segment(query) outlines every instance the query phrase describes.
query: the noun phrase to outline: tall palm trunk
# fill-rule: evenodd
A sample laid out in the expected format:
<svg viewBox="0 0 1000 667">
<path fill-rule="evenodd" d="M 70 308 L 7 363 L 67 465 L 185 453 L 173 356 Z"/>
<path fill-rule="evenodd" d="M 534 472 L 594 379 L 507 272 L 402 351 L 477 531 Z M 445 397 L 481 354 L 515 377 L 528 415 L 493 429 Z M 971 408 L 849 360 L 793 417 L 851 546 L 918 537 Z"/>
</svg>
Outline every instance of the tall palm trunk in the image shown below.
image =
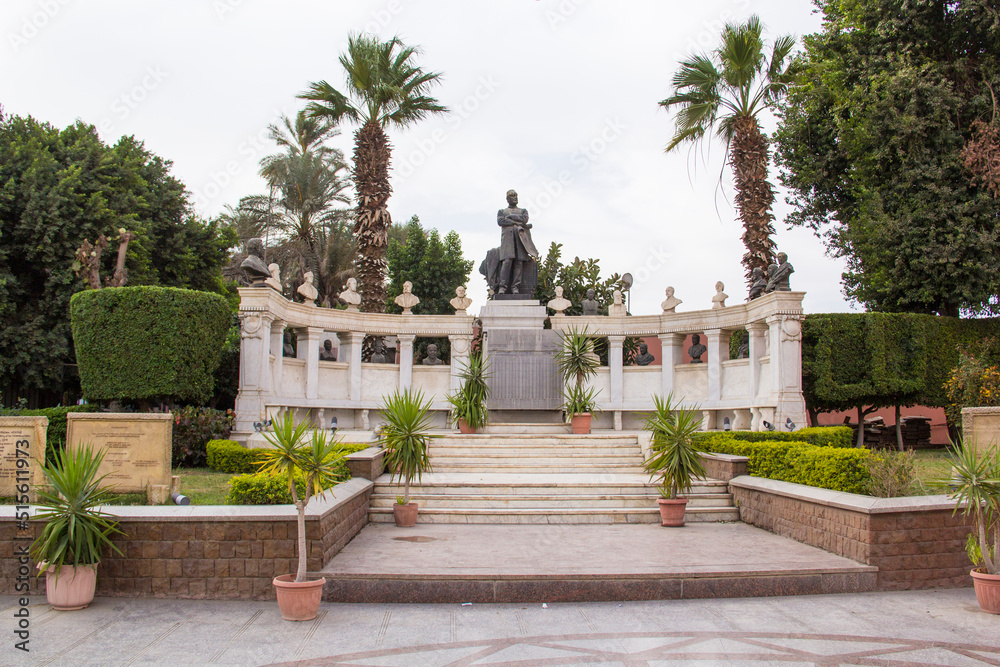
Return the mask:
<svg viewBox="0 0 1000 667">
<path fill-rule="evenodd" d="M 760 130 L 757 119 L 751 116 L 740 116 L 735 119 L 730 161 L 734 172 L 737 210 L 745 230 L 742 238 L 747 251 L 743 258 L 748 287 L 752 284 L 752 270 L 759 266 L 767 276 L 768 267 L 774 260 L 775 245 L 771 237 L 775 232 L 772 222 L 774 217 L 771 210 L 774 200 L 774 191 L 767 178 L 769 156 L 767 140 Z"/>
<path fill-rule="evenodd" d="M 386 312 L 386 288 L 384 280 L 387 265 L 386 261 L 387 231 L 392 222 L 387 208 L 387 201 L 391 193 L 388 172 L 391 156 L 391 148 L 386 135 L 379 123 L 370 120 L 355 132 L 354 167 L 353 176 L 358 197 L 354 230 L 357 243 L 357 256 L 355 261 L 359 291 L 362 297 L 361 310 L 365 312 Z"/>
</svg>

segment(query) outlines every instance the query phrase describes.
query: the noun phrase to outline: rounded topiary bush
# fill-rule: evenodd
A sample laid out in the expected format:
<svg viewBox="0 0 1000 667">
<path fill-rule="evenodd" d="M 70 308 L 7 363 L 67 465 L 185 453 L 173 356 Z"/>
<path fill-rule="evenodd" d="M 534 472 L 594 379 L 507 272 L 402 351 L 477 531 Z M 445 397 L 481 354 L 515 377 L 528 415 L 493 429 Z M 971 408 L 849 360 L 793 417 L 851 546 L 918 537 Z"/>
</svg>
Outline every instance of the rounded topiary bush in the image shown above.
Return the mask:
<svg viewBox="0 0 1000 667">
<path fill-rule="evenodd" d="M 73 335 L 82 390 L 89 400 L 173 398 L 188 401 L 204 401 L 213 393 L 214 377 L 230 325 L 231 311 L 224 298 L 216 294 L 174 288 L 139 286 L 84 291 L 73 295 L 70 305 Z"/>
</svg>

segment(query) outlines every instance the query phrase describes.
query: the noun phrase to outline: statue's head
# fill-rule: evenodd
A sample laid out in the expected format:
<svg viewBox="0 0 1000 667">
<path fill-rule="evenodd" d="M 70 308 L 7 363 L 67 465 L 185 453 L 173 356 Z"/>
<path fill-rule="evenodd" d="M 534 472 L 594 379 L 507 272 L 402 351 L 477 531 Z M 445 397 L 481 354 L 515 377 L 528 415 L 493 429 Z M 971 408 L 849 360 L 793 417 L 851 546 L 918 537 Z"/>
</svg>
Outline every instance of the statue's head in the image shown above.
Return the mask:
<svg viewBox="0 0 1000 667">
<path fill-rule="evenodd" d="M 427 347 L 427 356 L 430 358 L 437 358 L 438 350 L 436 344 L 429 344 Z"/>
<path fill-rule="evenodd" d="M 332 349 L 332 343 L 331 339 L 326 339 L 324 342 L 323 346 L 327 351 L 331 351 Z"/>
<path fill-rule="evenodd" d="M 724 284 L 722 281 L 718 281 L 715 286 L 717 292 L 722 292 L 724 289 Z"/>
<path fill-rule="evenodd" d="M 263 258 L 263 243 L 261 239 L 257 238 L 247 240 L 247 254 Z"/>
<path fill-rule="evenodd" d="M 648 352 L 648 347 L 646 343 L 640 343 L 639 348 L 640 354 L 645 356 Z"/>
<path fill-rule="evenodd" d="M 594 300 L 595 296 L 595 291 L 592 287 L 586 291 L 587 299 L 592 300 Z"/>
<path fill-rule="evenodd" d="M 456 295 L 460 298 L 464 298 L 466 295 L 466 289 L 464 286 L 460 286 L 456 288 Z"/>
<path fill-rule="evenodd" d="M 555 289 L 555 293 L 557 298 L 563 298 L 563 296 L 564 290 L 562 286 L 556 286 Z"/>
<path fill-rule="evenodd" d="M 515 190 L 511 189 L 506 192 L 506 198 L 509 206 L 514 207 L 518 204 L 518 196 Z"/>
<path fill-rule="evenodd" d="M 622 305 L 623 299 L 622 292 L 619 290 L 613 290 L 613 301 L 615 305 Z"/>
<path fill-rule="evenodd" d="M 698 334 L 693 334 L 692 337 L 692 344 L 696 345 L 700 344 L 700 335 Z"/>
<path fill-rule="evenodd" d="M 760 267 L 755 267 L 752 271 L 752 276 L 754 279 L 758 279 L 762 277 L 763 273 L 763 269 Z"/>
<path fill-rule="evenodd" d="M 279 280 L 280 270 L 280 266 L 276 263 L 272 263 L 268 265 L 268 269 L 272 277 Z"/>
<path fill-rule="evenodd" d="M 669 298 L 673 298 L 675 290 L 672 286 L 668 286 L 665 291 L 665 295 Z"/>
<path fill-rule="evenodd" d="M 357 280 L 353 277 L 349 277 L 347 280 L 347 287 L 349 291 L 356 291 L 357 285 Z"/>
<path fill-rule="evenodd" d="M 304 273 L 304 280 L 305 282 L 310 284 L 313 282 L 314 276 L 313 272 L 309 271 Z"/>
<path fill-rule="evenodd" d="M 403 284 L 403 293 L 404 293 L 408 294 L 412 292 L 412 282 L 406 280 Z"/>
<path fill-rule="evenodd" d="M 779 252 L 777 255 L 777 259 L 779 264 L 784 264 L 787 260 L 787 254 L 783 252 Z"/>
</svg>

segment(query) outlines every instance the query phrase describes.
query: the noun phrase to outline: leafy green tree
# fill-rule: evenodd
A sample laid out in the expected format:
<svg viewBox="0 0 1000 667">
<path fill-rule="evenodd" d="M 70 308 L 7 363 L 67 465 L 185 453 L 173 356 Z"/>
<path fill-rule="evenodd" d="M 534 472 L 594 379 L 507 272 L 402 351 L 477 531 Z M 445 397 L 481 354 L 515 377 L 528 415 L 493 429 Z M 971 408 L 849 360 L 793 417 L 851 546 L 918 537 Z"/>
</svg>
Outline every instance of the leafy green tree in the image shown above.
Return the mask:
<svg viewBox="0 0 1000 667">
<path fill-rule="evenodd" d="M 112 240 L 122 227 L 137 235 L 127 248 L 128 285 L 159 285 L 219 292 L 226 291 L 220 271 L 236 238 L 215 221 L 205 222 L 192 215 L 184 186 L 169 174 L 171 163 L 150 153 L 134 137 L 124 137 L 111 147 L 103 144 L 93 126 L 79 122 L 62 130 L 29 117 L 5 116 L 0 121 L 0 265 L 0 382 L 4 403 L 11 404 L 21 395 L 33 405 L 63 401 L 64 372 L 74 363 L 68 299 L 87 284 L 74 273 L 75 253 L 85 239 L 94 242 L 101 233 Z M 102 276 L 112 275 L 116 258 L 113 252 L 102 254 Z"/>
<path fill-rule="evenodd" d="M 353 178 L 357 194 L 354 230 L 357 249 L 356 270 L 362 300 L 361 309 L 367 312 L 385 312 L 386 295 L 385 291 L 387 231 L 392 224 L 387 205 L 391 190 L 388 173 L 392 150 L 384 129 L 390 125 L 401 129 L 433 113 L 443 113 L 447 110 L 426 92 L 439 81 L 440 73 L 425 72 L 413 62 L 419 50 L 405 45 L 396 37 L 384 42 L 371 35 L 351 35 L 347 51 L 338 59 L 347 74 L 347 94 L 342 93 L 325 81 L 314 83 L 300 97 L 311 101 L 307 108 L 312 117 L 328 119 L 333 125 L 348 120 L 361 125 L 354 135 L 355 141 Z"/>
<path fill-rule="evenodd" d="M 823 31 L 805 38 L 805 50 L 793 65 L 797 79 L 781 109 L 776 158 L 795 209 L 788 223 L 808 227 L 822 235 L 831 255 L 845 258 L 844 294 L 872 310 L 958 315 L 962 312 L 997 313 L 1000 287 L 1000 234 L 997 229 L 997 202 L 989 193 L 989 179 L 977 178 L 962 158 L 979 122 L 995 123 L 995 91 L 1000 81 L 1000 24 L 993 1 L 973 0 L 957 3 L 943 1 L 857 0 L 848 3 L 820 0 L 816 3 L 824 15 Z"/>
<path fill-rule="evenodd" d="M 747 251 L 743 258 L 747 283 L 751 285 L 753 268 L 761 268 L 765 273 L 774 259 L 773 226 L 771 209 L 774 199 L 773 187 L 768 180 L 769 151 L 767 138 L 761 130 L 759 116 L 765 110 L 771 108 L 785 92 L 790 78 L 786 63 L 795 41 L 790 35 L 777 38 L 768 57 L 763 36 L 763 27 L 757 16 L 751 16 L 744 24 L 726 24 L 722 32 L 721 45 L 711 54 L 697 54 L 682 62 L 672 81 L 674 94 L 658 103 L 666 109 L 678 108 L 675 120 L 675 133 L 666 150 L 670 151 L 687 142 L 698 143 L 713 131 L 724 141 L 735 180 L 737 210 L 744 227 L 743 241 Z"/>
</svg>

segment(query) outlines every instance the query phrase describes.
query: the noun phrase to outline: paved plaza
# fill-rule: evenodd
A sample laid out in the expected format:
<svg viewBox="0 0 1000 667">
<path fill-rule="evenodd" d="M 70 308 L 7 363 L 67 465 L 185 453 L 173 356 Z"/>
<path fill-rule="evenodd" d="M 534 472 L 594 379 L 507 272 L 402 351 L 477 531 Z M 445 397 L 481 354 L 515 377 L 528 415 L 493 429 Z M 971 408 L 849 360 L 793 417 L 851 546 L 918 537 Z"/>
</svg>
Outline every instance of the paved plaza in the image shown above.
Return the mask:
<svg viewBox="0 0 1000 667">
<path fill-rule="evenodd" d="M 316 665 L 419 666 L 472 665 L 578 665 L 629 666 L 673 664 L 764 665 L 1000 665 L 1000 618 L 980 612 L 971 588 L 935 591 L 647 602 L 402 605 L 324 603 L 316 620 L 304 623 L 283 622 L 274 602 L 206 601 L 98 598 L 90 608 L 77 612 L 55 612 L 39 597 L 32 606 L 31 653 L 25 656 L 8 645 L 0 662 L 4 665 Z M 4 617 L 10 619 L 14 597 L 0 597 Z"/>
</svg>

